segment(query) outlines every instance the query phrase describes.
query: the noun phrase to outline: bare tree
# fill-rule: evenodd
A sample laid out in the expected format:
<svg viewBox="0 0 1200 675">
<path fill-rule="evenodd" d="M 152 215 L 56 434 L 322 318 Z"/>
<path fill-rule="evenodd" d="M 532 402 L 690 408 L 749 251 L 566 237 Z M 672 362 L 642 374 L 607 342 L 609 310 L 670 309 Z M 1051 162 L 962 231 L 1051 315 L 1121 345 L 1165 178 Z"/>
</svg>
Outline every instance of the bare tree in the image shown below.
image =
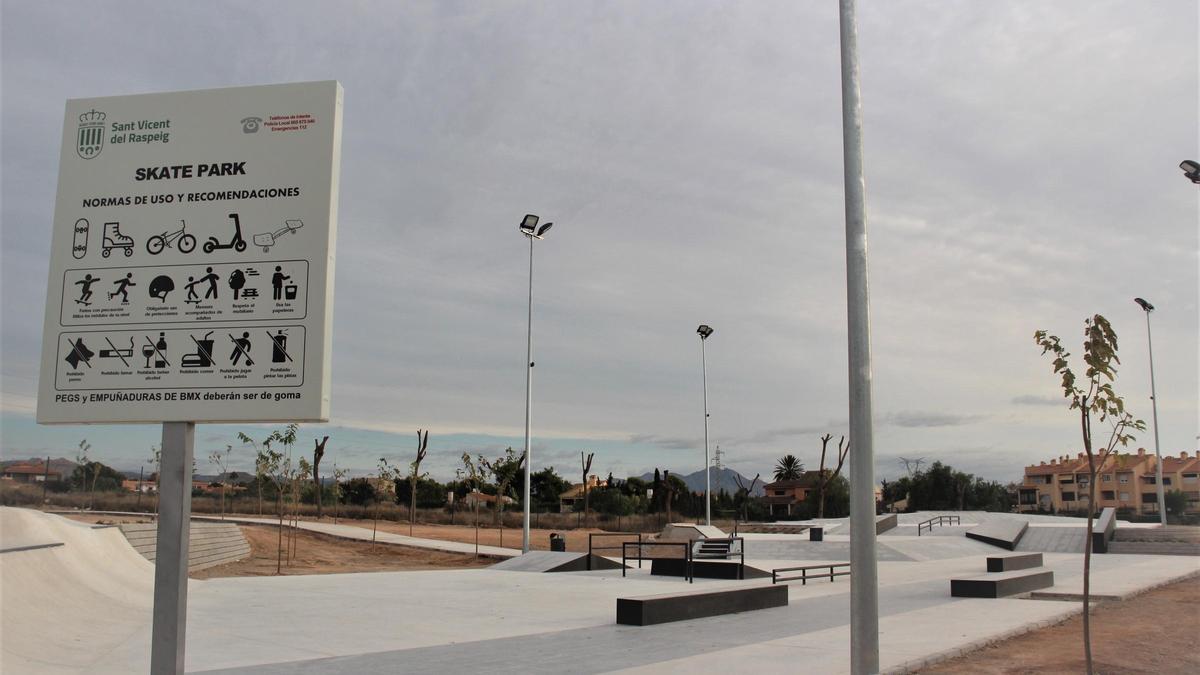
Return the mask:
<svg viewBox="0 0 1200 675">
<path fill-rule="evenodd" d="M 314 437 L 314 451 L 312 467 L 312 475 L 315 489 L 317 509 L 317 519 L 320 520 L 323 516 L 322 484 L 319 475 L 319 465 L 325 453 L 325 449 L 329 436 L 325 435 L 319 442 Z"/>
<path fill-rule="evenodd" d="M 743 522 L 748 521 L 748 505 L 754 489 L 761 476 L 759 472 L 753 479 L 748 488 L 744 483 L 743 477 L 738 473 L 734 472 L 734 477 L 735 481 L 738 486 L 738 496 L 740 496 L 742 501 L 742 518 Z"/>
<path fill-rule="evenodd" d="M 413 536 L 413 528 L 415 521 L 418 485 L 421 475 L 419 472 L 419 467 L 421 463 L 425 458 L 427 453 L 428 435 L 428 430 L 423 431 L 419 428 L 417 431 L 418 445 L 416 459 L 411 463 L 410 484 L 410 504 L 409 517 L 410 523 L 409 536 Z"/>
<path fill-rule="evenodd" d="M 821 437 L 822 447 L 820 465 L 818 475 L 818 518 L 824 518 L 826 487 L 839 475 L 851 447 L 843 435 L 839 440 L 838 449 L 838 460 L 836 468 L 829 474 L 825 468 L 827 445 L 831 437 L 829 433 Z"/>
<path fill-rule="evenodd" d="M 588 527 L 589 505 L 588 477 L 592 464 L 594 453 L 586 453 L 586 457 L 581 450 L 581 464 L 583 475 L 583 489 L 585 505 L 583 520 L 584 527 Z"/>
</svg>

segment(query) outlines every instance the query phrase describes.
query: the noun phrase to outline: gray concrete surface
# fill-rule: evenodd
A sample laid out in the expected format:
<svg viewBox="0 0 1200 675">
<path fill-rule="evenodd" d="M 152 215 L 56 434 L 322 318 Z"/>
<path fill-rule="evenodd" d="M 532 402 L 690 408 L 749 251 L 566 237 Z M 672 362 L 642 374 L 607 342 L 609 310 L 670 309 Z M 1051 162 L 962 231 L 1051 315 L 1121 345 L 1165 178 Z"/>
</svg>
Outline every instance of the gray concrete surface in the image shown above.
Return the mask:
<svg viewBox="0 0 1200 675">
<path fill-rule="evenodd" d="M 485 569 L 306 576 L 228 578 L 189 582 L 188 671 L 265 673 L 496 672 L 845 672 L 849 666 L 849 585 L 843 578 L 831 583 L 791 584 L 789 607 L 647 627 L 616 626 L 615 598 L 768 583 L 696 579 L 695 585 L 633 569 L 624 580 L 619 570 L 552 574 L 523 574 Z M 113 528 L 98 530 L 21 509 L 0 509 L 0 533 L 22 542 L 64 542 L 63 546 L 0 554 L 0 632 L 0 670 L 6 673 L 146 673 L 149 664 L 151 568 Z M 948 579 L 983 571 L 987 553 L 968 550 L 977 544 L 993 554 L 998 549 L 960 538 L 896 537 L 889 544 L 915 552 L 946 546 L 930 559 L 880 560 L 881 664 L 885 671 L 899 671 L 1076 613 L 1080 603 L 1015 599 L 951 599 Z M 1121 597 L 1197 572 L 1197 559 L 1179 556 L 1107 555 L 1093 558 L 1093 593 Z M 1082 556 L 1077 553 L 1046 553 L 1045 567 L 1054 571 L 1056 585 L 1046 591 L 1068 597 L 1082 586 Z M 754 560 L 748 539 L 748 564 L 786 566 L 814 562 L 814 558 Z M 820 552 L 801 547 L 794 549 L 807 557 Z"/>
</svg>

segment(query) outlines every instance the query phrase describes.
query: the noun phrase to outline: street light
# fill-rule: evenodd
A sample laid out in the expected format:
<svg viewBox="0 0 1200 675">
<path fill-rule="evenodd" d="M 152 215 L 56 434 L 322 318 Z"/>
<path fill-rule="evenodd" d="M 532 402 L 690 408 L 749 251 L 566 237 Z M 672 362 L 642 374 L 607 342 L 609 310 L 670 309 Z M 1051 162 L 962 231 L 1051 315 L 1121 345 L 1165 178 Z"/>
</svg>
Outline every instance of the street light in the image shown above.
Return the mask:
<svg viewBox="0 0 1200 675">
<path fill-rule="evenodd" d="M 705 468 L 706 474 L 705 479 L 705 526 L 711 526 L 711 503 L 710 499 L 711 485 L 711 468 L 709 458 L 709 446 L 708 421 L 709 415 L 707 405 L 706 364 L 704 345 L 705 341 L 714 332 L 710 326 L 702 324 L 698 327 L 697 332 L 701 340 L 704 419 Z"/>
<path fill-rule="evenodd" d="M 541 240 L 554 223 L 547 223 L 538 228 L 539 216 L 527 213 L 518 228 L 530 241 L 529 256 L 529 294 L 527 322 L 527 355 L 526 362 L 527 370 L 524 471 L 522 553 L 530 552 L 530 531 L 531 501 L 530 497 L 531 475 L 531 451 L 530 438 L 531 416 L 531 383 L 533 363 L 532 358 L 532 301 L 533 279 L 533 240 Z"/>
<path fill-rule="evenodd" d="M 1185 160 L 1179 165 L 1185 176 L 1193 182 L 1193 183 L 1200 184 L 1200 163 L 1190 160 Z"/>
<path fill-rule="evenodd" d="M 1139 297 L 1133 300 L 1144 310 L 1146 315 L 1151 384 L 1152 391 L 1151 395 L 1155 442 L 1157 498 L 1161 524 L 1166 525 L 1165 497 L 1162 470 L 1162 459 L 1160 450 L 1157 417 L 1157 401 L 1155 387 L 1152 346 L 1150 327 L 1150 314 L 1154 309 L 1154 305 Z"/>
</svg>

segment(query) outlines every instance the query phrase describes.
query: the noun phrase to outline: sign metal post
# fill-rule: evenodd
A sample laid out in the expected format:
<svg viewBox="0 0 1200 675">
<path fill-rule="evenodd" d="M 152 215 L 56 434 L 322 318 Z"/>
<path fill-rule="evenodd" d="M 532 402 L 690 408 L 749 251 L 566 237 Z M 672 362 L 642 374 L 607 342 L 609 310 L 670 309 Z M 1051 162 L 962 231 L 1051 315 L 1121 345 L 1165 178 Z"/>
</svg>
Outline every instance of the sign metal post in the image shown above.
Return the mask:
<svg viewBox="0 0 1200 675">
<path fill-rule="evenodd" d="M 195 424 L 191 422 L 166 422 L 162 428 L 161 464 L 159 475 L 159 510 L 157 530 L 151 658 L 151 674 L 166 675 L 184 672 L 191 495 Z"/>
</svg>

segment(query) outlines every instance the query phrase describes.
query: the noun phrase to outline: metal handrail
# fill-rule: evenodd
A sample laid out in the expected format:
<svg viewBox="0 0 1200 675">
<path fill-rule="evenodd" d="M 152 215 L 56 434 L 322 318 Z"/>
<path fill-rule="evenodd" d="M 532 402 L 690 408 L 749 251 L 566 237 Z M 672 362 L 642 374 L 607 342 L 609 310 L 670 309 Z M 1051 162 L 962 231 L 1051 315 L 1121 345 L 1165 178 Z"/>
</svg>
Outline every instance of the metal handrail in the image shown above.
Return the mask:
<svg viewBox="0 0 1200 675">
<path fill-rule="evenodd" d="M 738 571 L 738 580 L 744 580 L 745 560 L 745 542 L 744 537 L 732 536 L 725 538 L 716 538 L 696 539 L 690 540 L 693 551 L 693 560 L 697 559 L 694 552 L 696 543 L 711 542 L 727 542 L 731 550 L 735 541 L 741 544 L 738 549 L 740 560 Z M 727 552 L 723 559 L 728 560 L 731 554 Z"/>
<path fill-rule="evenodd" d="M 626 576 L 627 560 L 638 560 L 640 565 L 640 560 L 649 560 L 653 561 L 657 559 L 668 560 L 679 560 L 679 557 L 666 558 L 643 555 L 643 548 L 647 546 L 680 546 L 683 550 L 682 558 L 685 562 L 685 577 L 689 583 L 694 583 L 693 562 L 690 542 L 659 541 L 622 542 L 622 577 Z M 631 545 L 637 547 L 637 556 L 630 556 L 627 551 Z"/>
<path fill-rule="evenodd" d="M 594 550 L 617 550 L 620 546 L 594 546 L 593 541 L 594 537 L 636 536 L 639 544 L 642 540 L 642 533 L 638 532 L 601 532 L 597 533 L 589 533 L 588 544 L 588 557 L 586 563 L 586 569 L 591 572 L 592 566 L 591 558 Z M 641 561 L 639 558 L 638 563 L 639 570 L 641 567 Z"/>
<path fill-rule="evenodd" d="M 961 525 L 961 517 L 957 515 L 938 515 L 918 524 L 918 536 L 921 536 L 922 528 L 927 528 L 931 533 L 933 525 L 956 524 Z"/>
<path fill-rule="evenodd" d="M 851 571 L 835 572 L 835 568 L 849 568 L 852 563 L 847 562 L 843 563 L 833 563 L 772 569 L 772 584 L 789 581 L 800 580 L 804 586 L 809 579 L 829 578 L 831 584 L 839 576 L 849 576 Z M 783 577 L 779 573 L 801 571 L 801 576 Z M 828 572 L 809 575 L 808 570 L 824 570 L 828 568 Z"/>
</svg>

